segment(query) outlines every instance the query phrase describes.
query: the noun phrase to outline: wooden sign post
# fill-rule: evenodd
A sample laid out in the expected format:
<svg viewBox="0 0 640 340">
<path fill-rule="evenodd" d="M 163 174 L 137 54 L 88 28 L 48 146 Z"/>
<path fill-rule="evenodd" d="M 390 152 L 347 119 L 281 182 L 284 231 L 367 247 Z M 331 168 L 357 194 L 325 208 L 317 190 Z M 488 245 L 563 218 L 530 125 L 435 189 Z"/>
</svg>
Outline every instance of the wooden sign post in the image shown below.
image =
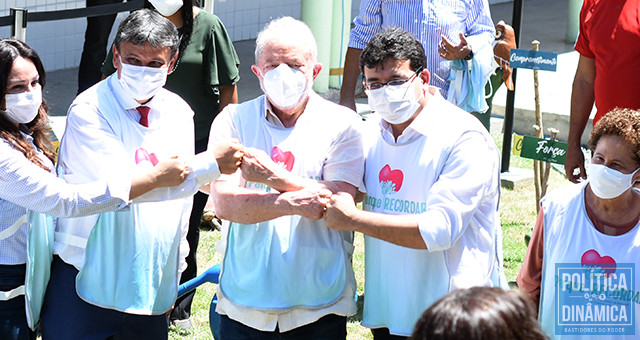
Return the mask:
<svg viewBox="0 0 640 340">
<path fill-rule="evenodd" d="M 512 49 L 510 53 L 510 66 L 513 68 L 527 68 L 533 70 L 534 78 L 535 114 L 535 123 L 534 128 L 536 137 L 540 143 L 546 143 L 544 138 L 542 116 L 540 107 L 538 71 L 543 70 L 555 72 L 557 67 L 557 53 L 545 52 L 539 51 L 540 42 L 535 39 L 532 43 L 532 50 L 526 50 Z M 534 181 L 536 193 L 536 208 L 539 212 L 539 201 L 546 193 L 550 168 L 550 164 L 548 160 L 544 159 L 534 158 Z M 550 131 L 551 142 L 555 142 L 558 130 L 551 128 Z M 566 143 L 565 145 L 563 155 L 566 155 Z M 516 147 L 518 143 L 514 143 L 514 151 Z"/>
</svg>

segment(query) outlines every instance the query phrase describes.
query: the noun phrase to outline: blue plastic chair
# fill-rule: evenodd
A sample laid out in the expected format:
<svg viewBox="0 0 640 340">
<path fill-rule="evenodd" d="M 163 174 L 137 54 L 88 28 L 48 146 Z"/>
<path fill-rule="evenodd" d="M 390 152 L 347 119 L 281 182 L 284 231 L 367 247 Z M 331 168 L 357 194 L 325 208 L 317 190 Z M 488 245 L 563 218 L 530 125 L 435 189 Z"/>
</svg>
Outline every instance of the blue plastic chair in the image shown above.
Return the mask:
<svg viewBox="0 0 640 340">
<path fill-rule="evenodd" d="M 216 264 L 200 275 L 178 286 L 178 298 L 195 289 L 204 283 L 208 282 L 218 284 L 221 270 L 221 264 Z M 219 332 L 220 327 L 220 315 L 214 311 L 217 305 L 217 295 L 214 295 L 211 302 L 209 312 L 209 319 L 211 332 L 215 340 L 220 340 Z"/>
</svg>

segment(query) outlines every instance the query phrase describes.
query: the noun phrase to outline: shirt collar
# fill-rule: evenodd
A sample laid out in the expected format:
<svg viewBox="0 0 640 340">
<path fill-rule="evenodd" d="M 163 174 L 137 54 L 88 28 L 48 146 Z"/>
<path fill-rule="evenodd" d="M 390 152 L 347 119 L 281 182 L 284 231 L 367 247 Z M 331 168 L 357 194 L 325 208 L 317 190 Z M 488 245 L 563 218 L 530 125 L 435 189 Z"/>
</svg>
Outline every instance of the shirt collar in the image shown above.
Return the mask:
<svg viewBox="0 0 640 340">
<path fill-rule="evenodd" d="M 266 94 L 264 94 L 264 118 L 268 122 L 277 127 L 286 128 L 274 112 L 271 104 L 267 98 Z M 315 105 L 313 104 L 316 100 L 317 94 L 313 91 L 310 90 L 308 96 L 309 94 L 309 99 L 302 114 L 298 118 L 297 122 L 304 117 L 306 117 L 305 114 L 309 109 Z"/>
<path fill-rule="evenodd" d="M 268 122 L 277 127 L 285 128 L 284 127 L 284 126 L 280 120 L 273 111 L 273 110 L 272 106 L 267 97 L 266 95 L 267 94 L 263 95 L 265 104 L 264 107 L 265 107 L 264 114 L 264 119 Z"/>
</svg>

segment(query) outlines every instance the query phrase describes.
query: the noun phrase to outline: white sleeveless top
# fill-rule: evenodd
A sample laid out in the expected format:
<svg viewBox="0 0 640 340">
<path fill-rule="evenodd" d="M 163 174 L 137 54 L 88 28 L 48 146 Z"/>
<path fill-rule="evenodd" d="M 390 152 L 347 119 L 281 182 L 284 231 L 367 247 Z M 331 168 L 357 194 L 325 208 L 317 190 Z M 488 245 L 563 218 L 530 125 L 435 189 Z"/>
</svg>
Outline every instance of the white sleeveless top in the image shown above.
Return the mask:
<svg viewBox="0 0 640 340">
<path fill-rule="evenodd" d="M 640 320 L 640 293 L 636 290 L 640 276 L 637 264 L 640 260 L 640 226 L 636 225 L 633 229 L 625 234 L 617 236 L 606 235 L 597 230 L 587 215 L 584 198 L 585 185 L 569 187 L 552 193 L 541 202 L 544 214 L 544 248 L 539 316 L 543 330 L 554 339 L 637 339 L 640 334 L 640 330 L 637 325 Z"/>
<path fill-rule="evenodd" d="M 323 220 L 310 220 L 295 214 L 253 224 L 225 223 L 223 237 L 225 241 L 224 257 L 220 282 L 221 295 L 236 306 L 264 311 L 287 311 L 297 307 L 317 309 L 332 305 L 343 297 L 347 284 L 354 282 L 350 268 L 353 248 L 350 239 L 343 238 L 343 233 L 329 229 Z M 212 127 L 212 141 L 231 132 L 229 137 L 238 138 L 245 146 L 258 148 L 270 154 L 272 159 L 297 176 L 317 180 L 344 181 L 358 186 L 362 173 L 362 144 L 354 116 L 344 115 L 343 111 L 335 112 L 324 110 L 333 108 L 316 95 L 311 95 L 305 111 L 291 128 L 270 123 L 266 118 L 266 100 L 264 96 L 239 105 L 233 105 L 221 113 Z M 269 187 L 256 183 L 242 181 L 241 186 L 258 191 L 271 191 Z"/>
</svg>

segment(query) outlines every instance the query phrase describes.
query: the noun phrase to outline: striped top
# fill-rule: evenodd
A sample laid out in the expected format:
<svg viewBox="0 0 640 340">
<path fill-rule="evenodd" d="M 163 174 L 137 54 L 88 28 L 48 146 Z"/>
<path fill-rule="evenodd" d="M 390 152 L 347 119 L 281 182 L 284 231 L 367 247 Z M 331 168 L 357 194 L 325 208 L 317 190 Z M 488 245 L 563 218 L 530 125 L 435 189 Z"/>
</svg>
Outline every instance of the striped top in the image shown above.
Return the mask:
<svg viewBox="0 0 640 340">
<path fill-rule="evenodd" d="M 0 265 L 13 265 L 26 263 L 27 251 L 27 236 L 29 229 L 27 217 L 28 210 L 49 214 L 55 216 L 75 216 L 86 215 L 116 209 L 127 204 L 131 180 L 127 177 L 115 178 L 109 181 L 100 181 L 80 186 L 68 184 L 51 172 L 47 172 L 30 161 L 19 151 L 12 146 L 7 140 L 0 138 L 0 188 L 0 256 Z M 33 143 L 33 139 L 30 135 L 23 133 L 23 137 L 31 143 L 43 164 L 53 170 L 53 164 Z"/>
<path fill-rule="evenodd" d="M 377 33 L 388 27 L 400 27 L 413 34 L 422 42 L 427 58 L 427 67 L 431 74 L 430 85 L 438 87 L 446 98 L 450 68 L 450 61 L 441 57 L 438 52 L 438 45 L 443 35 L 456 45 L 460 42 L 459 34 L 464 33 L 471 48 L 485 44 L 490 44 L 494 37 L 495 28 L 491 18 L 487 0 L 379 0 L 362 0 L 359 14 L 354 21 L 355 26 L 351 31 L 349 47 L 360 49 L 364 49 L 371 38 Z M 491 63 L 491 59 L 485 62 Z"/>
</svg>

